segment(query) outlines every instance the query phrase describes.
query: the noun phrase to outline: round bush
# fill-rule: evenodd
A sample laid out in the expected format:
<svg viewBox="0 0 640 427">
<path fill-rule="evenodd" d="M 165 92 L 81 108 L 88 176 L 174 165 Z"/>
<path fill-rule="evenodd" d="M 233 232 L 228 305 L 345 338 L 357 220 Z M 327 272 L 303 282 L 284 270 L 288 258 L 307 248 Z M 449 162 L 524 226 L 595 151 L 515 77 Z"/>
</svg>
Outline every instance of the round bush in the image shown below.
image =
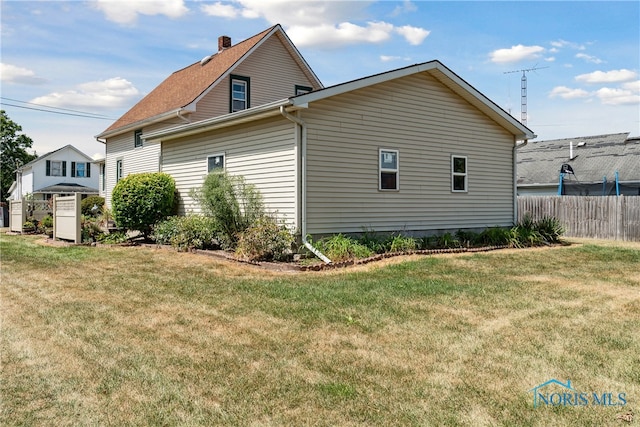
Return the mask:
<svg viewBox="0 0 640 427">
<path fill-rule="evenodd" d="M 105 201 L 103 197 L 97 196 L 89 196 L 81 201 L 81 211 L 82 215 L 96 217 L 103 211 L 104 203 Z M 94 211 L 94 206 L 98 206 L 98 209 Z"/>
<path fill-rule="evenodd" d="M 175 182 L 168 174 L 158 172 L 156 173 L 146 173 L 132 174 L 120 180 L 116 185 L 112 194 L 112 209 L 114 219 L 118 226 L 131 230 L 140 231 L 145 237 L 149 235 L 154 224 L 164 219 L 173 213 L 176 199 L 175 195 L 176 191 Z"/>
</svg>

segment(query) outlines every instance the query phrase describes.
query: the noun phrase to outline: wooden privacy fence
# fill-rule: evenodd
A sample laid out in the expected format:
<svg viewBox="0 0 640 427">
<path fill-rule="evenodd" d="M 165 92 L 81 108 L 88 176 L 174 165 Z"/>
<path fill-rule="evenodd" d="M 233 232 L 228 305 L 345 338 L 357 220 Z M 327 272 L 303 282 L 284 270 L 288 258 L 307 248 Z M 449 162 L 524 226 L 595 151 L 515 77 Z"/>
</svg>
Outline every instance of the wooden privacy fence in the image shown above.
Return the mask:
<svg viewBox="0 0 640 427">
<path fill-rule="evenodd" d="M 53 234 L 54 240 L 61 239 L 74 241 L 76 243 L 81 243 L 81 193 L 75 193 L 74 195 L 61 197 L 54 196 L 53 212 L 54 220 L 54 232 Z"/>
<path fill-rule="evenodd" d="M 518 201 L 518 220 L 521 221 L 527 213 L 534 219 L 550 216 L 558 219 L 565 229 L 565 235 L 569 237 L 580 237 L 635 241 L 640 241 L 640 196 L 519 196 Z"/>
</svg>

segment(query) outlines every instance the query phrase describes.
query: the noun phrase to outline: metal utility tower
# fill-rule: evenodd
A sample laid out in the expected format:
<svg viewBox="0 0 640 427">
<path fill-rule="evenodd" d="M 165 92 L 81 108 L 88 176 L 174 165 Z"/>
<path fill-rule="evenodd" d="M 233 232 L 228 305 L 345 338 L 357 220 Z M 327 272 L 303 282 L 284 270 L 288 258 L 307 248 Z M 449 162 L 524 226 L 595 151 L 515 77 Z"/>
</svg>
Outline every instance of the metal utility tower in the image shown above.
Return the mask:
<svg viewBox="0 0 640 427">
<path fill-rule="evenodd" d="M 516 70 L 512 71 L 504 72 L 504 74 L 515 73 L 522 72 L 521 85 L 521 123 L 526 126 L 527 124 L 527 78 L 526 73 L 532 71 L 540 69 L 549 68 L 549 67 L 534 67 L 533 68 Z"/>
</svg>

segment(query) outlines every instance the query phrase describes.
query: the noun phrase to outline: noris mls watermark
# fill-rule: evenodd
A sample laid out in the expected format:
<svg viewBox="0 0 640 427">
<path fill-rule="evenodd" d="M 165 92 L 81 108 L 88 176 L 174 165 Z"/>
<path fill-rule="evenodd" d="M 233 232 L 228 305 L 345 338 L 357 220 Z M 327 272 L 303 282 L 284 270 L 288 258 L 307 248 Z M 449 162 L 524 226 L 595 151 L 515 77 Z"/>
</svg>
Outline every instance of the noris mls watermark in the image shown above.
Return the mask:
<svg viewBox="0 0 640 427">
<path fill-rule="evenodd" d="M 617 391 L 600 391 L 582 392 L 575 389 L 571 384 L 569 379 L 565 384 L 556 379 L 551 379 L 534 387 L 528 392 L 533 392 L 533 399 L 534 407 L 547 406 L 571 406 L 575 407 L 598 406 L 625 406 L 627 402 L 627 398 L 626 393 Z"/>
</svg>

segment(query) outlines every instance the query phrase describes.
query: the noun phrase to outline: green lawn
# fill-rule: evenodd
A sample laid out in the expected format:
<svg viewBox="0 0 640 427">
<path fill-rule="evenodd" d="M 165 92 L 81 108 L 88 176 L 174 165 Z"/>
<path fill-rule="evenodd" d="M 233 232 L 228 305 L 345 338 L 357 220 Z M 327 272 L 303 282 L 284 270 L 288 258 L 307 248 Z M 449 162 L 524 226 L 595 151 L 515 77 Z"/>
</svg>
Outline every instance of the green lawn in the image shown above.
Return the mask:
<svg viewBox="0 0 640 427">
<path fill-rule="evenodd" d="M 382 263 L 317 273 L 279 273 L 193 254 L 138 247 L 64 247 L 44 245 L 41 237 L 1 235 L 1 332 L 0 425 L 144 425 L 189 426 L 230 425 L 362 425 L 507 426 L 630 425 L 617 417 L 634 410 L 636 425 L 640 416 L 640 243 L 582 242 L 555 248 L 495 251 L 487 253 L 395 258 Z M 587 397 L 589 405 L 534 405 L 532 388 L 551 379 L 566 383 Z M 594 405 L 592 393 L 612 393 L 611 405 Z M 553 384 L 545 389 L 559 399 L 565 389 Z"/>
</svg>

